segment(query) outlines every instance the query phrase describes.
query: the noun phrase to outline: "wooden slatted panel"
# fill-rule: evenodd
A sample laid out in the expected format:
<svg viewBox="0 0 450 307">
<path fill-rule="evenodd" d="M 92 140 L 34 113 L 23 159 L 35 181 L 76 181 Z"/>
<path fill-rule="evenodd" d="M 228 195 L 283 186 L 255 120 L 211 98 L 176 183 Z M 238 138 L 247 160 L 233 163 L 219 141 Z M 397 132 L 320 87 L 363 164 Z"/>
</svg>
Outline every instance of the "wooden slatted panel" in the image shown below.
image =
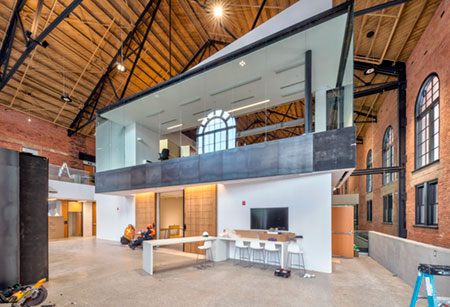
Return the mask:
<svg viewBox="0 0 450 307">
<path fill-rule="evenodd" d="M 211 236 L 217 236 L 217 185 L 207 185 L 205 186 L 186 188 L 184 191 L 184 216 L 186 228 L 185 237 L 200 236 L 206 231 Z M 197 247 L 203 244 L 202 242 L 198 243 L 190 243 L 184 245 L 184 252 L 197 253 L 199 252 Z"/>
<path fill-rule="evenodd" d="M 136 194 L 135 199 L 135 214 L 136 224 L 135 226 L 136 232 L 146 229 L 147 224 L 154 224 L 156 230 L 156 197 L 154 192 L 146 193 Z"/>
</svg>

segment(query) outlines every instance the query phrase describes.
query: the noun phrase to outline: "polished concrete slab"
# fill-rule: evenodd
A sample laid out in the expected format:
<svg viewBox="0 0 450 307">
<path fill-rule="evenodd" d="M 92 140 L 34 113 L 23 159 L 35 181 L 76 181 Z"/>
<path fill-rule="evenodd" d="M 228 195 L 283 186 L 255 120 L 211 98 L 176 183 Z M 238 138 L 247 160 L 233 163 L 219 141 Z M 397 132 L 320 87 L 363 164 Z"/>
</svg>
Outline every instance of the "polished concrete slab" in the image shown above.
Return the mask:
<svg viewBox="0 0 450 307">
<path fill-rule="evenodd" d="M 217 263 L 206 270 L 198 270 L 195 265 L 196 256 L 171 249 L 158 248 L 155 253 L 155 275 L 151 276 L 142 271 L 142 249 L 132 250 L 115 242 L 85 238 L 54 241 L 50 242 L 50 280 L 47 285 L 50 294 L 45 304 L 55 304 L 59 306 L 224 306 L 331 306 L 341 307 L 364 306 L 408 306 L 413 289 L 367 256 L 354 259 L 335 259 L 333 266 L 333 274 L 315 273 L 316 277 L 312 279 L 301 278 L 297 275 L 287 279 L 273 276 L 273 270 L 262 270 L 256 266 L 248 268 L 234 265 L 230 262 Z"/>
</svg>

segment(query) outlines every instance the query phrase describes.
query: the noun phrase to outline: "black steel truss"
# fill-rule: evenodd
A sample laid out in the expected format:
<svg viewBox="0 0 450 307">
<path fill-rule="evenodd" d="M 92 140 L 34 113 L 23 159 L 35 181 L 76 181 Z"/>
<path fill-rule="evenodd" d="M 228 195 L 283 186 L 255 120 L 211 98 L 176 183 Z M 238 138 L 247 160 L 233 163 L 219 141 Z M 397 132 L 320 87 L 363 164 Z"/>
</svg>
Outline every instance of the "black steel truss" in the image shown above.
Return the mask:
<svg viewBox="0 0 450 307">
<path fill-rule="evenodd" d="M 29 30 L 25 30 L 20 14 L 27 1 L 28 0 L 18 0 L 12 14 L 0 51 L 0 90 L 2 90 L 6 85 L 33 50 L 39 45 L 45 47 L 49 44 L 45 43 L 45 38 L 83 1 L 81 0 L 74 0 L 38 35 Z M 19 25 L 24 40 L 26 49 L 22 53 L 18 60 L 10 67 L 10 57 L 15 41 L 16 31 Z M 39 7 L 37 8 L 35 21 L 39 17 L 40 13 Z M 35 22 L 33 22 L 32 29 L 36 30 Z"/>
<path fill-rule="evenodd" d="M 266 0 L 263 0 L 259 9 L 256 17 L 251 28 L 253 30 L 255 28 L 262 11 L 266 3 Z"/>
<path fill-rule="evenodd" d="M 404 167 L 396 166 L 392 167 L 387 167 L 375 168 L 361 169 L 357 169 L 352 172 L 351 176 L 358 176 L 369 175 L 380 174 L 393 173 L 397 173 L 405 169 Z"/>
<path fill-rule="evenodd" d="M 83 107 L 79 112 L 71 124 L 68 130 L 68 135 L 70 136 L 79 131 L 96 120 L 94 116 L 97 109 L 98 103 L 106 86 L 111 87 L 117 100 L 123 99 L 135 70 L 137 63 L 139 62 L 141 53 L 145 44 L 161 2 L 161 0 L 150 0 L 137 20 L 133 28 L 129 33 L 112 59 L 105 72 L 99 80 L 95 87 L 84 103 Z M 132 63 L 125 83 L 120 93 L 118 88 L 115 88 L 112 81 L 117 72 L 116 65 L 121 55 L 120 60 L 122 64 L 130 62 Z M 146 29 L 143 35 L 137 30 Z"/>
<path fill-rule="evenodd" d="M 391 1 L 384 3 L 368 8 L 358 11 L 354 13 L 354 16 L 357 17 L 380 10 L 394 6 L 407 2 L 412 1 L 410 0 L 394 0 L 392 1 Z"/>
<path fill-rule="evenodd" d="M 383 93 L 387 91 L 395 90 L 399 88 L 401 84 L 397 81 L 392 81 L 394 82 L 388 82 L 380 84 L 379 84 L 375 87 L 360 91 L 354 92 L 354 99 L 367 96 L 379 93 Z"/>
<path fill-rule="evenodd" d="M 207 50 L 213 48 L 217 50 L 216 44 L 219 45 L 224 45 L 224 46 L 228 45 L 228 43 L 223 41 L 213 40 L 209 39 L 204 43 L 194 55 L 191 59 L 184 67 L 180 73 L 183 73 L 191 67 L 195 63 L 200 63 L 204 57 L 204 54 L 205 56 Z"/>
</svg>

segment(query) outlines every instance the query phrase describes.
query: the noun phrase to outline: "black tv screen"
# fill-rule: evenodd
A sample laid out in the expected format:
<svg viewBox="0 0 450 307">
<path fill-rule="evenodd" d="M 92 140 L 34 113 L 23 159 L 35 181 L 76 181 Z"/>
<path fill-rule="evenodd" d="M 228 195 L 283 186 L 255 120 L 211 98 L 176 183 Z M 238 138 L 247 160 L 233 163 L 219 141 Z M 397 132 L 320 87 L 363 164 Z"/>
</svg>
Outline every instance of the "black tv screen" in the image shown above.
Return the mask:
<svg viewBox="0 0 450 307">
<path fill-rule="evenodd" d="M 278 230 L 288 230 L 288 210 L 287 206 L 282 208 L 251 208 L 251 229 L 262 229 L 266 230 L 272 228 L 278 228 Z"/>
</svg>

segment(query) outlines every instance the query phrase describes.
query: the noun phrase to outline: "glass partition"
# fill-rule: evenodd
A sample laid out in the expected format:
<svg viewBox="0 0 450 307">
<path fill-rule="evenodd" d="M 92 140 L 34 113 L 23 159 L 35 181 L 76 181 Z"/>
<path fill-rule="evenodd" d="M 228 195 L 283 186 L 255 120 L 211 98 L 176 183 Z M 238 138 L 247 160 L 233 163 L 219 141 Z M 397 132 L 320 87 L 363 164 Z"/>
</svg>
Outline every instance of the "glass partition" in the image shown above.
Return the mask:
<svg viewBox="0 0 450 307">
<path fill-rule="evenodd" d="M 353 62 L 352 45 L 348 54 L 342 87 L 336 88 L 347 15 L 344 14 L 277 41 L 272 40 L 250 53 L 243 53 L 219 65 L 155 91 L 126 104 L 101 114 L 97 120 L 97 172 L 125 167 L 223 150 L 300 135 L 304 133 L 305 117 L 305 81 L 307 77 L 305 70 L 305 51 L 312 50 L 311 77 L 313 104 L 312 112 L 313 132 L 337 129 L 353 125 Z"/>
</svg>

